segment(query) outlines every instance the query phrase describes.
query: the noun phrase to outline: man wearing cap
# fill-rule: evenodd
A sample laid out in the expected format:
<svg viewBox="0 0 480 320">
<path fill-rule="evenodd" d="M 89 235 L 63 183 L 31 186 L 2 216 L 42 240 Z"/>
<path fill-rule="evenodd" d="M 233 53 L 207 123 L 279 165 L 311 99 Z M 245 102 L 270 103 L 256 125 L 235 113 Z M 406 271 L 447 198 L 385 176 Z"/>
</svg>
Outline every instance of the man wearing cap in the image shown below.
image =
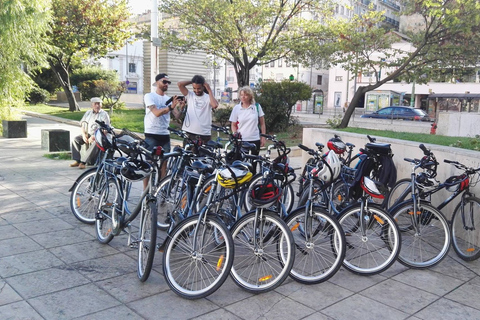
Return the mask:
<svg viewBox="0 0 480 320">
<path fill-rule="evenodd" d="M 170 121 L 170 113 L 173 113 L 174 117 L 178 118 L 181 113 L 178 109 L 182 109 L 185 103 L 174 96 L 171 104 L 168 102 L 170 98 L 166 93 L 171 82 L 166 73 L 160 73 L 155 78 L 155 82 L 153 85 L 157 89 L 153 92 L 147 93 L 144 97 L 144 101 L 146 108 L 146 113 L 144 119 L 145 140 L 151 150 L 156 146 L 162 146 L 165 152 L 170 152 L 170 133 L 168 129 Z"/>
<path fill-rule="evenodd" d="M 75 137 L 72 143 L 72 159 L 76 161 L 69 165 L 72 167 L 78 167 L 85 170 L 86 164 L 94 164 L 98 155 L 99 150 L 95 143 L 94 133 L 99 126 L 96 122 L 96 120 L 102 121 L 109 125 L 110 125 L 110 119 L 108 113 L 101 109 L 102 107 L 102 100 L 98 97 L 91 98 L 91 105 L 92 109 L 85 112 L 80 122 L 82 134 Z M 83 145 L 85 145 L 85 151 L 81 150 Z"/>
</svg>

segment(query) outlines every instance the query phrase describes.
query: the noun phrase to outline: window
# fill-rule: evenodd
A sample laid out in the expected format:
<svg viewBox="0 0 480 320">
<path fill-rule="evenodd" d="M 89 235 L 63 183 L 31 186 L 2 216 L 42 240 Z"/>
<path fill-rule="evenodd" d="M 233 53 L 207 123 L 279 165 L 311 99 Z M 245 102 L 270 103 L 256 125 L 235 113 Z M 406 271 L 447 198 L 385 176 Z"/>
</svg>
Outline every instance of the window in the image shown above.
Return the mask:
<svg viewBox="0 0 480 320">
<path fill-rule="evenodd" d="M 291 66 L 291 62 L 287 60 L 286 63 L 286 67 L 290 67 Z"/>
<path fill-rule="evenodd" d="M 282 59 L 279 59 L 278 62 L 278 67 L 282 67 Z"/>
<path fill-rule="evenodd" d="M 323 79 L 322 75 L 317 75 L 317 85 L 322 85 L 322 77 Z"/>
<path fill-rule="evenodd" d="M 273 61 L 271 62 L 270 63 L 270 67 L 275 67 L 275 62 Z"/>
<path fill-rule="evenodd" d="M 335 81 L 343 81 L 343 77 L 341 76 L 336 76 L 335 79 Z"/>
<path fill-rule="evenodd" d="M 128 67 L 129 69 L 129 73 L 136 73 L 136 64 L 134 63 L 129 63 Z"/>
</svg>

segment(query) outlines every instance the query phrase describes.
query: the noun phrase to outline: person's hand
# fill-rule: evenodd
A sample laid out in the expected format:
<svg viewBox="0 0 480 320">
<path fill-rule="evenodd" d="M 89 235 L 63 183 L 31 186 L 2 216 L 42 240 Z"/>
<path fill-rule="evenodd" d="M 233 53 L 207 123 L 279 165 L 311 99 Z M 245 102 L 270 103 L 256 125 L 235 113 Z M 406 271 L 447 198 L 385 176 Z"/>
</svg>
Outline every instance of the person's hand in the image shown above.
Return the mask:
<svg viewBox="0 0 480 320">
<path fill-rule="evenodd" d="M 90 137 L 88 140 L 89 143 L 93 143 L 95 141 L 95 137 L 93 135 L 91 136 Z"/>
<path fill-rule="evenodd" d="M 83 141 L 86 143 L 88 143 L 88 138 L 86 134 L 82 134 Z"/>
<path fill-rule="evenodd" d="M 204 84 L 205 89 L 209 92 L 207 93 L 211 93 L 212 92 L 210 86 L 206 81 Z"/>
<path fill-rule="evenodd" d="M 260 147 L 264 147 L 265 146 L 266 138 L 265 137 L 261 137 L 260 140 Z"/>
</svg>

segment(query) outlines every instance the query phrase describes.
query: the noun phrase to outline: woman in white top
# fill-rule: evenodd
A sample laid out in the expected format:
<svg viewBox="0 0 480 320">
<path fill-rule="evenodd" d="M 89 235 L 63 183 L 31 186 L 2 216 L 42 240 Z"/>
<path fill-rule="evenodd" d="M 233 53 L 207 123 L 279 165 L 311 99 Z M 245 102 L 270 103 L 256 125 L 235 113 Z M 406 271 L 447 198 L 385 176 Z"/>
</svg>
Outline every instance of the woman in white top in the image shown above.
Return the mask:
<svg viewBox="0 0 480 320">
<path fill-rule="evenodd" d="M 240 133 L 243 141 L 254 143 L 257 147 L 256 151 L 251 153 L 258 155 L 260 148 L 265 145 L 265 137 L 260 137 L 260 133 L 265 134 L 266 130 L 264 115 L 264 113 L 259 103 L 255 103 L 253 92 L 251 88 L 246 86 L 239 89 L 240 101 L 242 101 L 233 108 L 229 121 L 231 121 L 231 129 L 233 133 L 238 132 Z"/>
</svg>

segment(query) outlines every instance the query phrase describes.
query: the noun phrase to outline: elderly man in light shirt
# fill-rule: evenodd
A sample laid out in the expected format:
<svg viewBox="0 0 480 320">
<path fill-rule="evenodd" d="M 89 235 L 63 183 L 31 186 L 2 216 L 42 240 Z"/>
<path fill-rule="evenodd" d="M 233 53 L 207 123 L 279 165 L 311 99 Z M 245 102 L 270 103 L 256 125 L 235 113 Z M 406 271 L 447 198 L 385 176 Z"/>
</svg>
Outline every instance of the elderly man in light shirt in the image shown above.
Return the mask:
<svg viewBox="0 0 480 320">
<path fill-rule="evenodd" d="M 84 170 L 87 164 L 94 164 L 99 153 L 99 149 L 96 145 L 94 135 L 95 131 L 99 126 L 96 120 L 102 121 L 109 125 L 110 125 L 110 119 L 108 113 L 102 109 L 102 100 L 98 97 L 91 98 L 91 109 L 86 112 L 80 121 L 81 125 L 81 134 L 75 137 L 72 143 L 72 159 L 75 161 L 69 167 L 77 167 Z M 81 150 L 83 145 L 85 145 L 85 150 Z"/>
</svg>

